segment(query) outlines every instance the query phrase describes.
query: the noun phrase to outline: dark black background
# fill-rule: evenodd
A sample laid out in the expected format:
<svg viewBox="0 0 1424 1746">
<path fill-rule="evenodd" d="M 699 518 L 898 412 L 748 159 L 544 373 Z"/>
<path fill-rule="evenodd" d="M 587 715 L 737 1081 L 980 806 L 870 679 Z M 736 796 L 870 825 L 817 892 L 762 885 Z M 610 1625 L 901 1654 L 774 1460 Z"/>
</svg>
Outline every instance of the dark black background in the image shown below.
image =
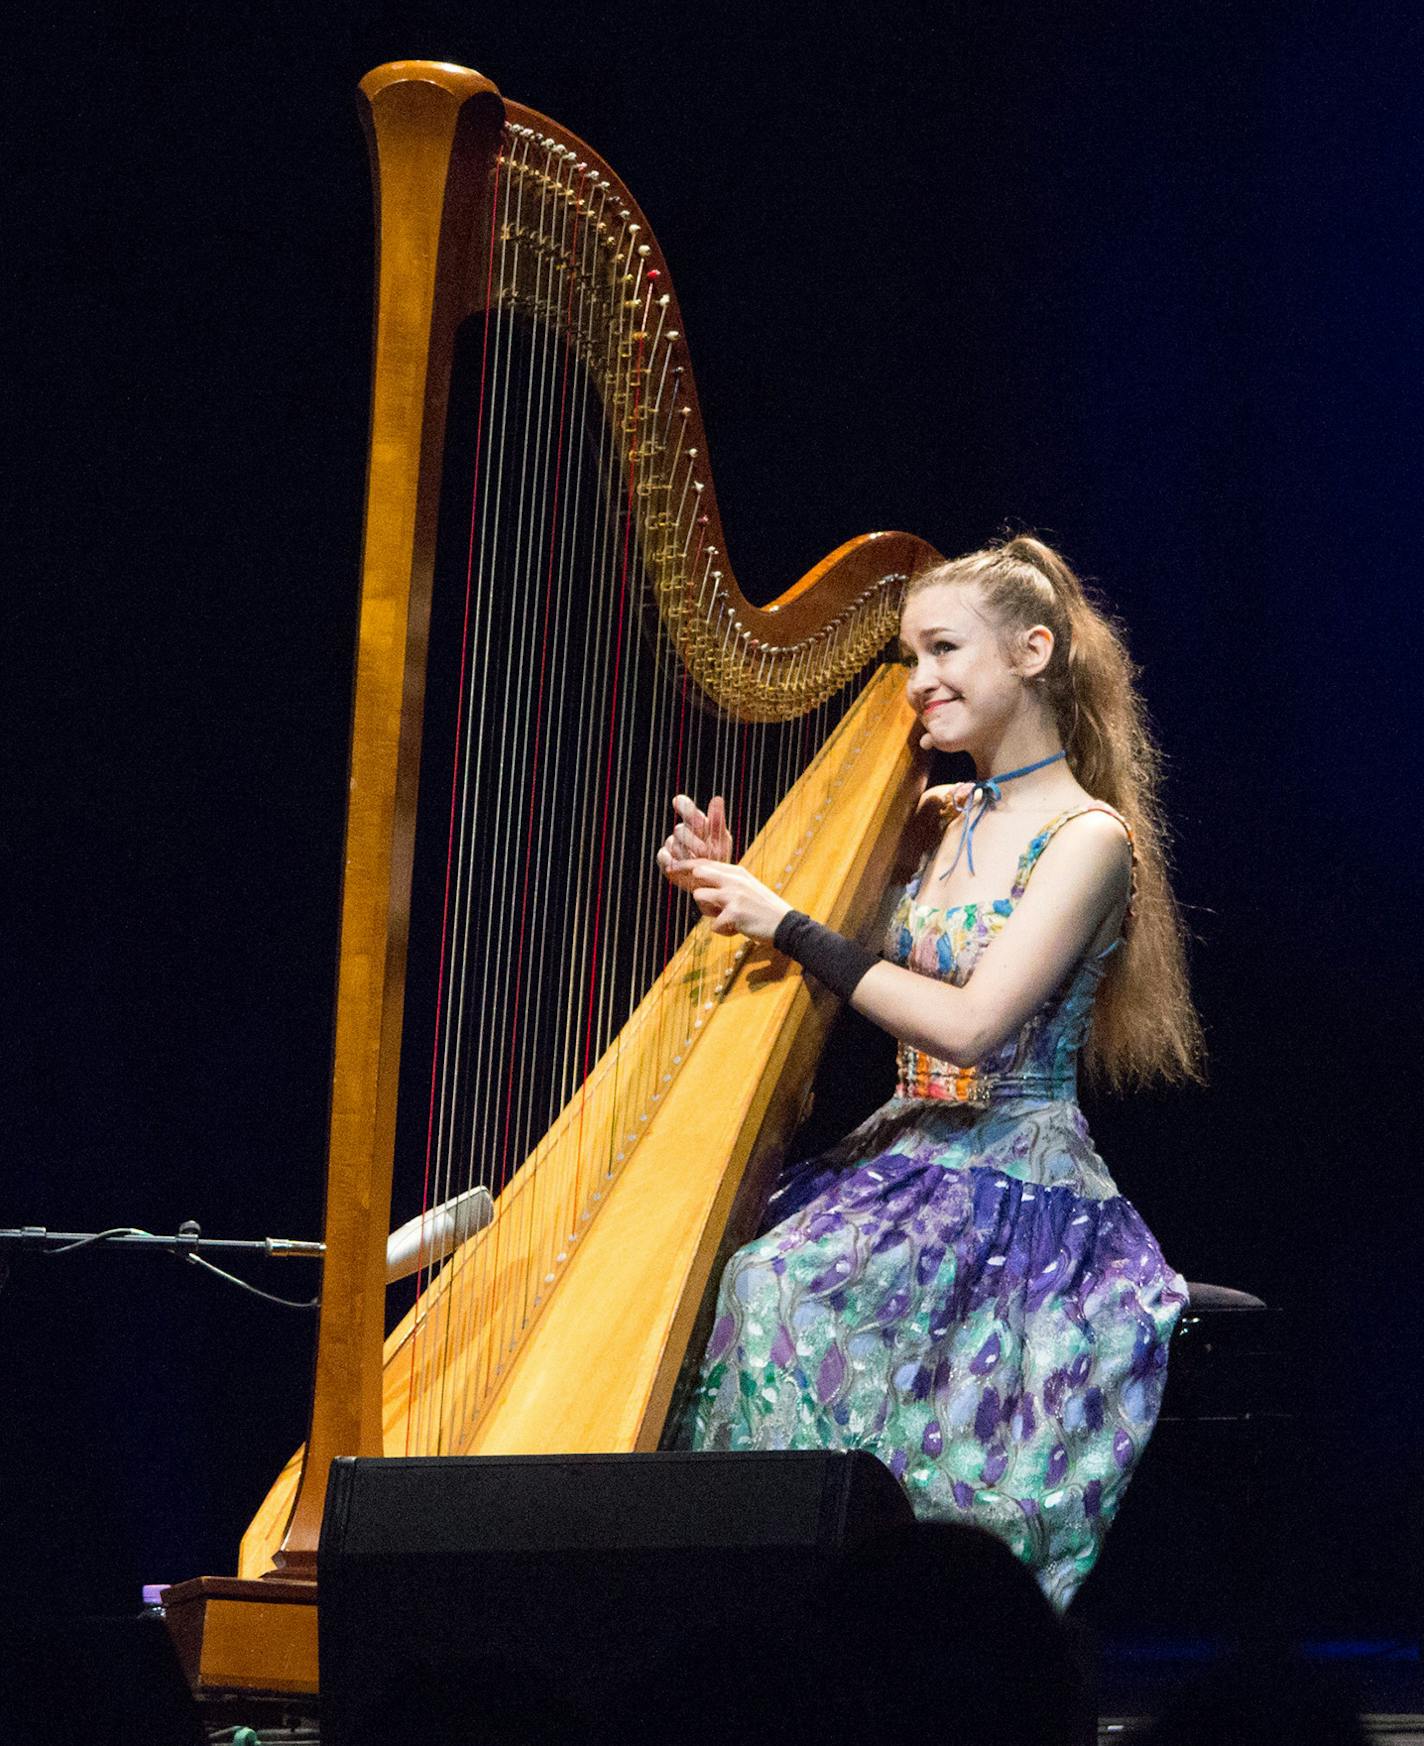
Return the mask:
<svg viewBox="0 0 1424 1746">
<path fill-rule="evenodd" d="M 48 9 L 7 46 L 8 519 L 22 543 L 7 572 L 14 934 L 2 1225 L 172 1227 L 193 1216 L 213 1235 L 318 1234 L 369 359 L 371 200 L 352 88 L 379 61 L 428 55 L 473 65 L 594 143 L 646 207 L 678 280 L 735 567 L 749 594 L 766 599 L 851 534 L 903 526 L 956 553 L 1010 524 L 1043 532 L 1102 585 L 1127 622 L 1165 749 L 1196 988 L 1213 1055 L 1210 1087 L 1089 1105 L 1101 1151 L 1186 1274 L 1248 1287 L 1292 1310 L 1304 1341 L 1294 1491 L 1308 1573 L 1299 1600 L 1318 1624 L 1398 1623 L 1419 1551 L 1404 1525 L 1420 1494 L 1415 919 L 1418 331 L 1417 24 L 1407 6 L 1161 4 L 817 6 L 291 4 Z M 123 1606 L 141 1582 L 232 1569 L 238 1533 L 304 1428 L 309 1324 L 156 1258 L 19 1259 L 0 1299 L 5 1585 Z M 307 1296 L 311 1272 L 265 1266 L 262 1284 Z"/>
</svg>

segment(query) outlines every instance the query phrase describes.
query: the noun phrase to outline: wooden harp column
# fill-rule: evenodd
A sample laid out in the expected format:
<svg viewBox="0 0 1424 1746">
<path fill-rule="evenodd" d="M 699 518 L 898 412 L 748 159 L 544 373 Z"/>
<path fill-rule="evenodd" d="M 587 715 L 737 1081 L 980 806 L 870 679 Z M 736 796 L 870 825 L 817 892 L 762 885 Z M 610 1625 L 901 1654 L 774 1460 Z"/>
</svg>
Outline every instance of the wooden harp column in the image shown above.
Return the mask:
<svg viewBox="0 0 1424 1746">
<path fill-rule="evenodd" d="M 315 1690 L 315 1558 L 328 1466 L 338 1454 L 605 1452 L 658 1448 L 723 1255 L 743 1237 L 804 1102 L 804 1088 L 834 1008 L 773 953 L 694 928 L 653 974 L 620 968 L 602 980 L 629 1012 L 584 1058 L 545 1133 L 497 1180 L 495 1221 L 432 1272 L 411 1312 L 388 1334 L 386 1260 L 398 1123 L 435 568 L 452 375 L 461 325 L 507 311 L 552 333 L 600 402 L 607 438 L 597 465 L 612 486 L 603 537 L 630 599 L 618 605 L 619 649 L 642 637 L 673 695 L 707 727 L 709 769 L 748 769 L 731 748 L 744 723 L 797 726 L 755 769 L 786 780 L 778 801 L 746 810 L 746 863 L 801 907 L 852 932 L 873 918 L 917 791 L 900 670 L 879 665 L 906 577 L 938 555 L 909 534 L 868 534 L 839 547 L 765 610 L 749 605 L 731 574 L 672 280 L 645 218 L 614 173 L 566 129 L 503 99 L 487 78 L 455 66 L 410 61 L 377 68 L 360 86 L 375 183 L 378 251 L 374 378 L 337 994 L 322 1296 L 310 1436 L 271 1491 L 243 1542 L 239 1579 L 203 1577 L 169 1592 L 169 1613 L 195 1682 L 210 1689 Z M 476 450 L 502 439 L 481 403 Z M 434 1389 L 459 1403 L 434 1413 L 422 1403 Z M 485 525 L 471 509 L 470 566 Z M 550 539 L 547 581 L 564 588 Z M 607 1136 L 590 1164 L 585 1133 Z"/>
</svg>

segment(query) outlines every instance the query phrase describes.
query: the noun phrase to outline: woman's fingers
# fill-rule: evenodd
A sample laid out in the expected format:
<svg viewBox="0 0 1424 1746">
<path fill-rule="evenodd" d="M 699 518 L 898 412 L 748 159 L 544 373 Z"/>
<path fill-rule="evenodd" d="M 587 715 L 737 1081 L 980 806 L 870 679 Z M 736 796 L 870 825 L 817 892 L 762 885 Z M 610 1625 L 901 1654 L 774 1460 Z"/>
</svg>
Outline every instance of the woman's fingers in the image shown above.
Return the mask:
<svg viewBox="0 0 1424 1746">
<path fill-rule="evenodd" d="M 694 880 L 691 869 L 694 857 L 683 849 L 674 837 L 670 836 L 659 849 L 655 856 L 656 865 L 669 881 L 683 890 L 690 890 Z"/>
<path fill-rule="evenodd" d="M 714 796 L 705 815 L 686 794 L 677 794 L 672 803 L 679 820 L 655 855 L 656 865 L 670 881 L 695 896 L 702 905 L 702 898 L 694 888 L 698 882 L 696 863 L 703 862 L 712 870 L 727 868 L 732 864 L 732 841 L 727 827 L 725 801 L 722 796 Z M 719 890 L 718 901 L 725 904 L 730 894 Z"/>
<path fill-rule="evenodd" d="M 692 895 L 699 905 L 713 906 L 718 910 L 725 906 L 730 894 L 724 883 L 718 876 L 718 863 L 700 858 L 692 863 L 690 870 L 693 876 Z"/>
<path fill-rule="evenodd" d="M 667 842 L 674 854 L 684 859 L 692 859 L 707 852 L 707 845 L 704 838 L 705 818 L 686 795 L 674 796 L 673 806 L 680 817 Z"/>
<path fill-rule="evenodd" d="M 720 796 L 714 796 L 709 805 L 707 817 L 707 828 L 709 840 L 709 851 L 714 858 L 731 860 L 732 842 L 726 818 L 725 800 Z"/>
<path fill-rule="evenodd" d="M 781 921 L 789 910 L 789 904 L 742 866 L 715 860 L 700 859 L 693 864 L 693 894 L 702 913 L 712 919 L 712 930 L 720 934 L 739 933 L 761 942 L 772 940 Z"/>
<path fill-rule="evenodd" d="M 703 915 L 707 918 L 711 932 L 721 935 L 735 934 L 741 931 L 738 921 L 734 915 L 730 906 L 722 901 L 722 894 L 716 892 L 709 901 L 702 893 L 694 892 Z"/>
<path fill-rule="evenodd" d="M 706 813 L 702 812 L 689 796 L 680 794 L 674 797 L 673 805 L 680 822 L 673 829 L 678 841 L 690 854 L 718 860 L 731 860 L 732 840 L 727 826 L 725 800 L 720 796 L 713 796 Z"/>
</svg>

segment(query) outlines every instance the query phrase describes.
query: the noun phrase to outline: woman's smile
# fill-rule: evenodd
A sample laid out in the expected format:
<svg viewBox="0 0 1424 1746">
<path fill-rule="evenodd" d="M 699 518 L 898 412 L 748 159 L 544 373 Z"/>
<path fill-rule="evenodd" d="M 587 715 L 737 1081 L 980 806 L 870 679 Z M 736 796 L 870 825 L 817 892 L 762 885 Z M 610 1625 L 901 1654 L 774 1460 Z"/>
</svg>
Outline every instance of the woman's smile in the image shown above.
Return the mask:
<svg viewBox="0 0 1424 1746">
<path fill-rule="evenodd" d="M 924 705 L 922 712 L 923 717 L 927 718 L 930 712 L 961 700 L 956 697 L 932 700 Z"/>
</svg>

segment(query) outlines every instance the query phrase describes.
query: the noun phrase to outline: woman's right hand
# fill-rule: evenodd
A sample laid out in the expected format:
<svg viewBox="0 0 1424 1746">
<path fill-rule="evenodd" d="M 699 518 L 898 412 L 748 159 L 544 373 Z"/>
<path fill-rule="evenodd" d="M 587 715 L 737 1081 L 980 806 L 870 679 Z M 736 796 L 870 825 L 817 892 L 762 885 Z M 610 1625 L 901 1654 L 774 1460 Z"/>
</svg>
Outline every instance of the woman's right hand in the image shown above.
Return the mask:
<svg viewBox="0 0 1424 1746">
<path fill-rule="evenodd" d="M 725 803 L 721 796 L 713 797 L 705 815 L 687 795 L 674 796 L 673 806 L 679 821 L 656 854 L 657 865 L 671 883 L 686 891 L 693 890 L 697 882 L 691 871 L 693 863 L 698 860 L 731 861 L 733 844 L 726 820 Z"/>
</svg>

